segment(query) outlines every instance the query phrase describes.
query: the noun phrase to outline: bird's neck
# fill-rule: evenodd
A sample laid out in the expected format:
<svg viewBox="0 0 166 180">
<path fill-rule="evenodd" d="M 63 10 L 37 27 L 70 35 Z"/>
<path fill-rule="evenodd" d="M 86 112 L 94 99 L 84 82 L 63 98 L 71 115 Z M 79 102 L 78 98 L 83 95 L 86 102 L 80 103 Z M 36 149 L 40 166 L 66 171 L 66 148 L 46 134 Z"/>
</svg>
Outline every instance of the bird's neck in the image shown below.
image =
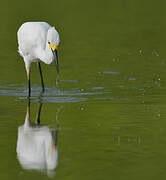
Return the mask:
<svg viewBox="0 0 166 180">
<path fill-rule="evenodd" d="M 41 50 L 40 51 L 40 60 L 47 64 L 51 64 L 52 63 L 54 58 L 53 59 L 53 54 L 50 48 L 48 43 L 46 43 L 46 48 Z"/>
</svg>

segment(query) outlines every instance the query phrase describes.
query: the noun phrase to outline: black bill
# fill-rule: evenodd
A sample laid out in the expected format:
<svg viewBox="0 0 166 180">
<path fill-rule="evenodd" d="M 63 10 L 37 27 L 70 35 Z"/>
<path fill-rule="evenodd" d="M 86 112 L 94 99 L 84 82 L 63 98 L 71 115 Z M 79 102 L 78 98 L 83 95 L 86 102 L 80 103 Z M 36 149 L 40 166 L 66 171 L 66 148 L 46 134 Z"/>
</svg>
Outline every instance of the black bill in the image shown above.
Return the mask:
<svg viewBox="0 0 166 180">
<path fill-rule="evenodd" d="M 57 50 L 54 50 L 53 52 L 54 56 L 54 59 L 56 63 L 57 72 L 59 75 L 59 69 L 58 58 L 58 54 Z"/>
</svg>

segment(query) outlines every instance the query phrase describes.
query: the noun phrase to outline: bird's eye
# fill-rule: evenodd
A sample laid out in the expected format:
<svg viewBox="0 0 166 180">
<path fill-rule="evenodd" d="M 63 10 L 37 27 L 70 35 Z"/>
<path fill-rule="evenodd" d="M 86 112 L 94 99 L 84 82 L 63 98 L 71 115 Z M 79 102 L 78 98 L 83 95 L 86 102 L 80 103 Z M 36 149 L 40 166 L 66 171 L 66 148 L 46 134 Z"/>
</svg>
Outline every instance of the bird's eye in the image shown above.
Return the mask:
<svg viewBox="0 0 166 180">
<path fill-rule="evenodd" d="M 50 44 L 50 41 L 48 41 L 48 44 Z"/>
</svg>

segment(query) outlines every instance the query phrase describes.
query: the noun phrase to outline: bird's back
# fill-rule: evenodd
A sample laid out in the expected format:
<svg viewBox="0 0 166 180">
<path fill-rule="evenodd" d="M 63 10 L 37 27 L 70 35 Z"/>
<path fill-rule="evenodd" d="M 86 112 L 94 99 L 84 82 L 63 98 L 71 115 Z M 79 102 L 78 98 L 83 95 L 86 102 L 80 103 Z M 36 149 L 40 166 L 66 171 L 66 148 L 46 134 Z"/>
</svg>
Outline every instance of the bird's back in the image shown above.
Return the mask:
<svg viewBox="0 0 166 180">
<path fill-rule="evenodd" d="M 18 129 L 17 149 L 17 154 L 19 161 L 24 168 L 27 169 L 53 169 L 56 167 L 57 163 L 58 153 L 56 148 L 54 144 L 54 141 L 51 130 L 46 126 L 38 127 L 25 126 L 25 123 L 24 126 L 20 126 Z"/>
<path fill-rule="evenodd" d="M 27 22 L 23 24 L 22 24 L 17 33 L 18 39 L 18 46 L 19 44 L 18 50 L 21 56 L 25 57 L 23 58 L 30 56 L 30 57 L 35 59 L 36 54 L 35 53 L 36 48 L 41 48 L 41 49 L 45 48 L 47 35 L 48 30 L 51 26 L 48 23 L 44 22 Z"/>
</svg>

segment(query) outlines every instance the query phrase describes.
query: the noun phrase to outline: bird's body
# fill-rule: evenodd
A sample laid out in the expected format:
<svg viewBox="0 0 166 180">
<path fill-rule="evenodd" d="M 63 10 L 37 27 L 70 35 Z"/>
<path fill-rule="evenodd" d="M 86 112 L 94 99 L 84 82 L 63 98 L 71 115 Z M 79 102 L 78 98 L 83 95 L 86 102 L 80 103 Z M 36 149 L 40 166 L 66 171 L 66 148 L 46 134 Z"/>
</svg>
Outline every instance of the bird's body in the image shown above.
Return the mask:
<svg viewBox="0 0 166 180">
<path fill-rule="evenodd" d="M 18 160 L 24 169 L 33 170 L 45 171 L 46 169 L 49 174 L 49 171 L 53 170 L 57 167 L 58 161 L 58 153 L 57 144 L 58 132 L 56 129 L 56 136 L 55 136 L 50 128 L 46 126 L 40 126 L 40 115 L 42 106 L 41 102 L 40 104 L 38 112 L 37 124 L 31 122 L 30 113 L 30 100 L 27 107 L 27 111 L 24 124 L 25 125 L 19 126 L 18 131 L 17 148 L 16 148 Z"/>
<path fill-rule="evenodd" d="M 57 48 L 59 44 L 60 41 L 59 34 L 54 27 L 50 26 L 48 23 L 44 22 L 27 22 L 23 24 L 22 24 L 17 33 L 18 41 L 18 50 L 20 55 L 22 56 L 25 63 L 28 79 L 30 81 L 30 71 L 31 63 L 33 62 L 37 62 L 39 63 L 39 67 L 42 83 L 43 91 L 44 89 L 43 78 L 42 78 L 40 62 L 41 61 L 47 64 L 51 64 L 54 61 L 56 61 L 57 67 L 57 71 L 59 72 L 58 62 L 57 53 Z M 29 88 L 29 97 L 30 95 L 30 87 Z M 29 86 L 30 86 L 30 82 L 29 82 Z"/>
<path fill-rule="evenodd" d="M 55 41 L 51 43 L 55 45 L 53 46 L 58 46 L 60 41 L 58 32 L 56 31 L 54 27 L 51 27 L 48 23 L 44 22 L 28 22 L 26 23 L 25 23 L 19 28 L 18 33 L 18 41 L 19 47 L 18 47 L 20 55 L 24 58 L 25 63 L 30 63 L 38 61 L 42 61 L 47 64 L 49 64 L 53 62 L 54 61 L 54 57 L 48 42 Z M 52 33 L 52 36 L 54 35 L 55 36 L 50 38 L 49 36 L 49 33 Z M 53 33 L 52 32 L 53 30 L 54 34 Z M 54 39 L 52 40 L 51 38 L 52 38 Z"/>
<path fill-rule="evenodd" d="M 38 127 L 34 127 L 26 124 L 26 121 L 24 125 L 19 127 L 18 130 L 17 150 L 17 153 L 18 159 L 24 169 L 31 169 L 42 170 L 46 169 L 51 170 L 55 169 L 57 165 L 58 153 L 56 146 L 54 144 L 54 140 L 51 131 L 48 126 Z"/>
</svg>

